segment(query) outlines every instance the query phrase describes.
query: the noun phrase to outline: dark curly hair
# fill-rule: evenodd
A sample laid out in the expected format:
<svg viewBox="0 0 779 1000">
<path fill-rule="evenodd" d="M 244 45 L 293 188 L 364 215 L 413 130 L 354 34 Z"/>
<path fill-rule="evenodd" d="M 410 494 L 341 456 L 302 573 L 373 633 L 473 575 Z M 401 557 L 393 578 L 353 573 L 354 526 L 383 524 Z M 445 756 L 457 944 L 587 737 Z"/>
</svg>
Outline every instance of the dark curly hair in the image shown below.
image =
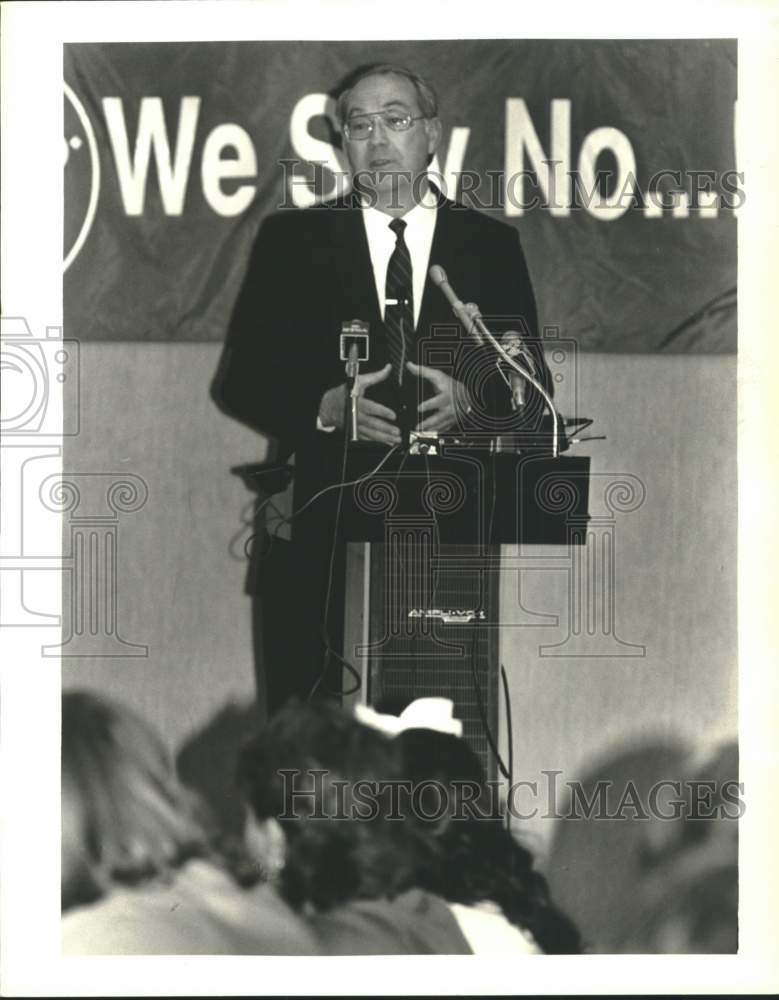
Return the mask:
<svg viewBox="0 0 779 1000">
<path fill-rule="evenodd" d="M 570 954 L 582 951 L 580 935 L 573 923 L 552 903 L 545 878 L 535 869 L 532 854 L 519 843 L 505 827 L 499 812 L 487 793 L 478 759 L 463 739 L 447 734 L 420 729 L 405 731 L 396 739 L 402 752 L 404 777 L 418 788 L 433 782 L 448 793 L 449 805 L 445 814 L 435 821 L 418 818 L 412 825 L 416 832 L 416 859 L 415 884 L 453 903 L 472 905 L 487 901 L 497 904 L 507 919 L 517 927 L 530 931 L 539 947 L 547 954 Z M 424 810 L 429 817 L 436 812 L 427 805 Z M 471 792 L 466 796 L 463 790 L 467 785 Z"/>
<path fill-rule="evenodd" d="M 287 901 L 298 910 L 307 904 L 321 912 L 355 899 L 392 898 L 412 884 L 413 854 L 409 825 L 388 819 L 392 805 L 388 793 L 375 796 L 375 815 L 358 819 L 365 811 L 359 796 L 359 782 L 387 782 L 399 776 L 400 758 L 398 747 L 377 731 L 365 727 L 335 707 L 320 702 L 315 706 L 293 704 L 276 713 L 260 734 L 245 747 L 239 761 L 238 780 L 253 814 L 260 820 L 276 817 L 285 834 L 286 855 L 279 888 Z"/>
</svg>

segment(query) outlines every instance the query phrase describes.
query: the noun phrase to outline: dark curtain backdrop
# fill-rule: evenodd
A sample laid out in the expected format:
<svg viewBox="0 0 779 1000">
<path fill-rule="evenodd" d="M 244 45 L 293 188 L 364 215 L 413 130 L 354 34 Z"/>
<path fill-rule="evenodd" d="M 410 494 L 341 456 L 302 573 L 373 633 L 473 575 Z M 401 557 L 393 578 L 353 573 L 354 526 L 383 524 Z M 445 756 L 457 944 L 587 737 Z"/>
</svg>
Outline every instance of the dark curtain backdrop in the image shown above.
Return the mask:
<svg viewBox="0 0 779 1000">
<path fill-rule="evenodd" d="M 480 177 L 476 194 L 486 210 L 519 228 L 538 298 L 541 321 L 578 340 L 582 349 L 609 352 L 733 352 L 736 348 L 736 195 L 727 192 L 740 183 L 725 172 L 735 170 L 736 43 L 732 41 L 480 41 L 392 42 L 253 42 L 178 44 L 71 44 L 65 46 L 65 335 L 84 340 L 221 341 L 245 266 L 251 241 L 263 216 L 291 200 L 288 162 L 296 158 L 297 199 L 327 192 L 334 180 L 328 168 L 313 170 L 307 161 L 329 159 L 334 166 L 341 142 L 320 98 L 305 95 L 326 95 L 354 65 L 377 60 L 399 62 L 427 76 L 440 93 L 444 131 L 440 166 L 454 149 L 453 167 Z M 532 169 L 531 131 L 548 159 L 571 145 L 567 167 L 576 172 L 585 137 L 600 128 L 611 128 L 595 166 L 613 177 L 601 181 L 606 196 L 614 194 L 615 175 L 634 157 L 637 191 L 617 217 L 575 206 L 565 215 L 541 206 L 514 216 L 493 201 L 501 173 L 516 166 Z M 725 197 L 714 210 L 663 208 L 654 217 L 644 194 L 660 171 L 682 171 L 682 188 L 692 191 L 688 171 L 714 171 L 713 191 Z M 522 100 L 532 131 L 522 130 L 509 124 L 508 99 Z M 677 182 L 667 177 L 657 186 L 668 193 Z M 539 188 L 527 183 L 526 198 Z"/>
</svg>

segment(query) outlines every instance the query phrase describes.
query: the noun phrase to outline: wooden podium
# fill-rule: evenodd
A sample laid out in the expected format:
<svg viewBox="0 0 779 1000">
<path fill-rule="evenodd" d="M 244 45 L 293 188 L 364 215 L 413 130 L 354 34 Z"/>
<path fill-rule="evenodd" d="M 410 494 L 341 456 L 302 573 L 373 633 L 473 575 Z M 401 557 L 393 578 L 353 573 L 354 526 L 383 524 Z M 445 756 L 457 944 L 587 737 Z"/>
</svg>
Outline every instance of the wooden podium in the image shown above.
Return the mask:
<svg viewBox="0 0 779 1000">
<path fill-rule="evenodd" d="M 353 484 L 343 490 L 339 535 L 347 543 L 344 645 L 344 656 L 360 674 L 359 691 L 352 676 L 344 673 L 344 689 L 352 698 L 395 715 L 417 697 L 444 696 L 454 700 L 456 716 L 463 721 L 465 737 L 479 756 L 489 778 L 497 776 L 494 756 L 490 751 L 487 728 L 497 742 L 500 620 L 499 591 L 500 545 L 505 544 L 582 545 L 587 535 L 590 457 L 553 457 L 538 453 L 514 454 L 456 445 L 439 447 L 434 455 L 397 454 L 371 474 L 381 460 L 382 449 L 358 444 L 349 451 L 345 481 Z"/>
<path fill-rule="evenodd" d="M 590 457 L 550 457 L 548 450 L 500 451 L 498 442 L 476 445 L 437 443 L 433 454 L 389 453 L 385 447 L 360 443 L 349 445 L 344 466 L 342 444 L 323 449 L 307 467 L 307 480 L 297 471 L 295 484 L 303 498 L 319 493 L 322 481 L 334 481 L 333 469 L 344 470 L 343 489 L 329 487 L 314 504 L 306 504 L 294 524 L 302 543 L 331 539 L 337 523 L 336 549 L 346 546 L 345 572 L 333 587 L 334 608 L 343 608 L 343 656 L 359 674 L 359 685 L 347 669 L 343 676 L 344 703 L 360 701 L 396 715 L 416 697 L 445 696 L 454 700 L 455 715 L 463 721 L 465 737 L 478 754 L 488 777 L 496 777 L 495 759 L 490 750 L 487 728 L 497 740 L 500 618 L 499 579 L 501 544 L 583 546 L 587 537 Z M 285 488 L 295 470 L 285 465 L 257 464 L 233 468 L 249 489 L 265 498 Z"/>
</svg>

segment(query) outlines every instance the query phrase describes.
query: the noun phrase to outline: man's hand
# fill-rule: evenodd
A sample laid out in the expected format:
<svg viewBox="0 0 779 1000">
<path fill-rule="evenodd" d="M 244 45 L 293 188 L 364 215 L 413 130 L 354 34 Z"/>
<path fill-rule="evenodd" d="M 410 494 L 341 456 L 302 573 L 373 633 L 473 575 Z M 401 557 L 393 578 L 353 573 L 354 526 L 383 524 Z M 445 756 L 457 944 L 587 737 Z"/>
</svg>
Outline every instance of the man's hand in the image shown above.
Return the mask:
<svg viewBox="0 0 779 1000">
<path fill-rule="evenodd" d="M 414 375 L 424 377 L 433 384 L 438 393 L 418 406 L 418 414 L 431 414 L 417 425 L 417 431 L 444 431 L 452 427 L 466 415 L 471 409 L 469 397 L 465 386 L 444 372 L 424 365 L 418 365 L 409 361 L 406 366 Z"/>
<path fill-rule="evenodd" d="M 400 432 L 396 424 L 396 413 L 389 408 L 377 402 L 365 398 L 363 394 L 366 389 L 385 380 L 393 370 L 390 363 L 379 371 L 359 376 L 358 380 L 357 421 L 359 439 L 378 441 L 391 445 L 401 444 Z M 319 416 L 325 426 L 343 428 L 347 391 L 346 385 L 342 384 L 326 391 L 320 403 Z"/>
</svg>

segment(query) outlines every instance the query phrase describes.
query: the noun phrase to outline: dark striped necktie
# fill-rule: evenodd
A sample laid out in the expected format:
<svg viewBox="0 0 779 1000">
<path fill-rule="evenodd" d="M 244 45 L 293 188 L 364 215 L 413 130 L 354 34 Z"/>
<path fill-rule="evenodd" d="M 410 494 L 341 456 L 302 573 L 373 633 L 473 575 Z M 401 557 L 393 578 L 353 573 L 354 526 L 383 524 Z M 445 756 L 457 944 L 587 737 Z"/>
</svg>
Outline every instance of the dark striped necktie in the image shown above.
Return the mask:
<svg viewBox="0 0 779 1000">
<path fill-rule="evenodd" d="M 406 361 L 411 359 L 410 350 L 413 338 L 414 320 L 412 266 L 409 250 L 404 238 L 406 223 L 401 219 L 393 219 L 389 226 L 396 236 L 396 244 L 389 261 L 386 279 L 386 293 L 385 326 L 387 333 L 389 353 L 397 381 L 402 385 Z"/>
</svg>

